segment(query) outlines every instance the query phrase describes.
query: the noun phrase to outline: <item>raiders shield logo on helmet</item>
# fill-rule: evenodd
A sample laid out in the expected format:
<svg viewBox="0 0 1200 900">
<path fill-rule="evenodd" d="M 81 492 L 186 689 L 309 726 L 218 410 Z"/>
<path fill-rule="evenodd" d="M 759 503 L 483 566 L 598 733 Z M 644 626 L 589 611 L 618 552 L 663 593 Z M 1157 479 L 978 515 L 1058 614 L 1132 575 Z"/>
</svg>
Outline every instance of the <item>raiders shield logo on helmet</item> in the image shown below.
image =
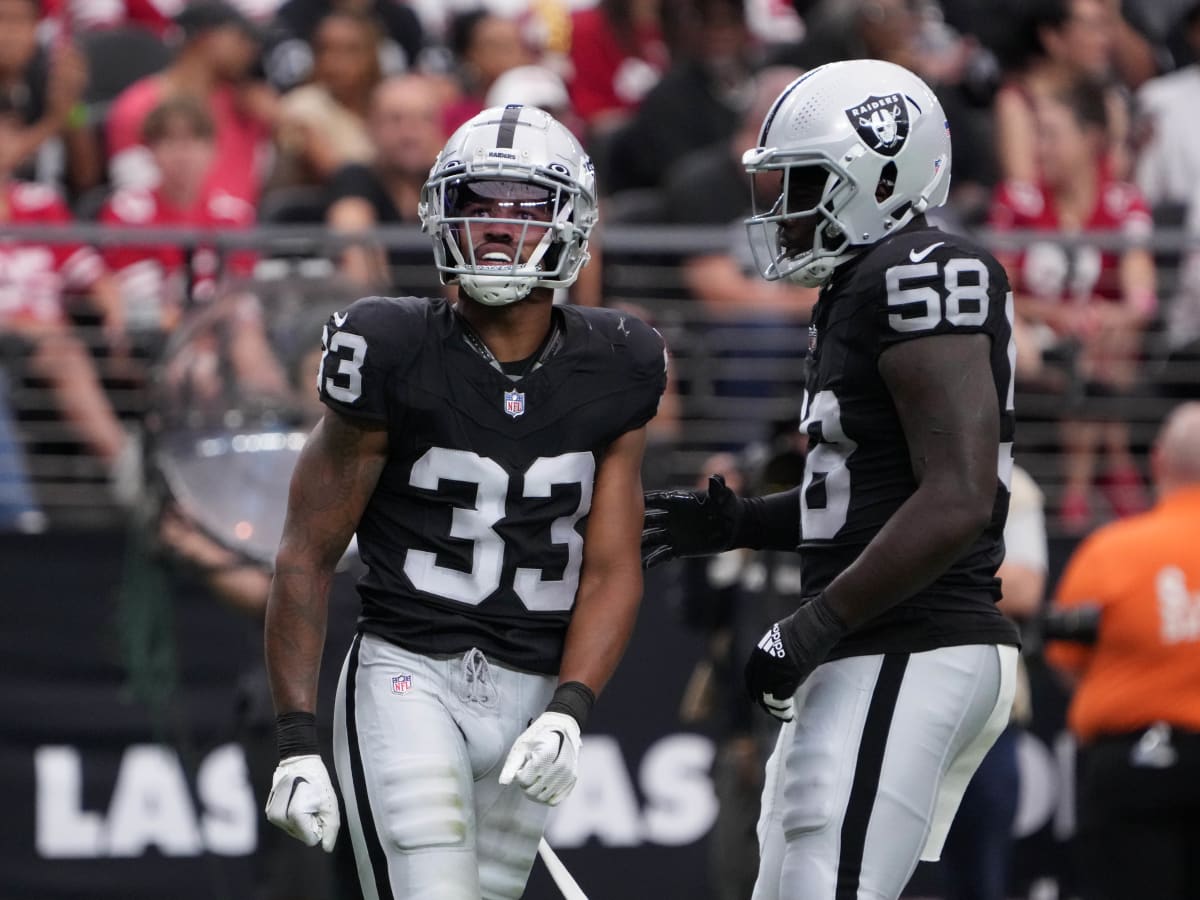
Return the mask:
<svg viewBox="0 0 1200 900">
<path fill-rule="evenodd" d="M 894 157 L 904 145 L 910 130 L 909 115 L 904 97 L 898 93 L 881 96 L 871 96 L 845 111 L 849 121 L 869 148 L 883 156 Z"/>
</svg>

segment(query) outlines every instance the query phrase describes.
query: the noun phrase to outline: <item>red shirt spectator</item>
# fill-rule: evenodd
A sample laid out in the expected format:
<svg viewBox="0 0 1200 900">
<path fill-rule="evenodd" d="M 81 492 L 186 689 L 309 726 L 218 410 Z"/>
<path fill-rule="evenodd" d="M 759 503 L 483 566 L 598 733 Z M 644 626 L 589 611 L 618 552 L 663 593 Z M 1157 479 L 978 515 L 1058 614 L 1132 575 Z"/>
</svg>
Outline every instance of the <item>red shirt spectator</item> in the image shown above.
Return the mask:
<svg viewBox="0 0 1200 900">
<path fill-rule="evenodd" d="M 573 71 L 569 84 L 572 103 L 579 114 L 591 127 L 607 116 L 627 114 L 636 108 L 644 96 L 658 81 L 669 65 L 669 56 L 656 15 L 630 19 L 625 39 L 621 36 L 605 3 L 595 8 L 578 11 L 572 17 L 571 59 Z"/>
<path fill-rule="evenodd" d="M 236 89 L 222 84 L 207 98 L 216 126 L 216 154 L 206 180 L 206 192 L 222 191 L 254 205 L 262 188 L 262 161 L 270 135 L 262 123 L 246 116 L 240 111 Z M 108 144 L 114 183 L 150 187 L 157 184 L 158 174 L 139 136 L 145 117 L 167 97 L 167 85 L 156 75 L 130 86 L 115 102 L 107 122 Z"/>
<path fill-rule="evenodd" d="M 46 381 L 58 411 L 92 453 L 111 468 L 121 501 L 131 501 L 137 489 L 130 453 L 134 450 L 102 389 L 93 361 L 83 343 L 74 335 L 61 303 L 64 292 L 88 292 L 94 304 L 106 313 L 106 330 L 111 341 L 123 322 L 119 296 L 97 253 L 89 247 L 67 244 L 39 244 L 31 240 L 0 240 L 0 332 L 15 332 L 27 340 L 29 370 Z M 71 222 L 70 214 L 54 189 L 44 185 L 5 179 L 0 189 L 0 221 L 7 225 L 59 225 Z M 10 120 L 0 130 L 0 144 L 12 134 Z"/>
<path fill-rule="evenodd" d="M 118 97 L 108 115 L 107 132 L 111 182 L 119 187 L 154 187 L 158 173 L 140 139 L 142 126 L 149 112 L 171 97 L 186 94 L 202 99 L 215 123 L 216 153 L 206 184 L 209 194 L 219 189 L 254 205 L 259 197 L 270 132 L 277 113 L 277 99 L 267 85 L 245 80 L 261 49 L 255 26 L 225 0 L 206 0 L 188 5 L 175 19 L 186 35 L 176 60 L 164 71 L 135 82 Z"/>
<path fill-rule="evenodd" d="M 220 258 L 211 248 L 197 247 L 192 256 L 190 272 L 185 269 L 186 255 L 182 248 L 172 243 L 152 246 L 120 246 L 105 250 L 105 260 L 121 281 L 129 302 L 136 298 L 161 298 L 162 307 L 156 312 L 165 331 L 173 326 L 181 310 L 187 287 L 186 278 L 190 276 L 192 297 L 201 300 L 210 298 L 215 291 L 220 269 Z M 207 195 L 192 208 L 174 207 L 159 189 L 128 188 L 116 192 L 103 209 L 99 220 L 105 223 L 151 229 L 158 227 L 178 227 L 206 229 L 216 232 L 248 227 L 254 224 L 254 208 L 238 197 L 219 191 Z M 232 274 L 249 276 L 253 271 L 254 257 L 245 252 L 229 256 L 229 269 Z M 131 327 L 147 323 L 131 321 Z"/>
<path fill-rule="evenodd" d="M 1092 487 L 1100 487 L 1117 516 L 1133 514 L 1145 506 L 1141 477 L 1131 453 L 1128 424 L 1110 415 L 1091 398 L 1127 395 L 1138 379 L 1142 334 L 1156 307 L 1155 267 L 1146 243 L 1152 223 L 1144 200 L 1132 185 L 1113 179 L 1108 153 L 1108 107 L 1103 89 L 1088 81 L 1077 81 L 1068 89 L 1037 101 L 1039 185 L 1009 181 L 999 189 L 991 218 L 995 227 L 1046 231 L 1048 238 L 1025 247 L 1022 253 L 997 253 L 1013 281 L 1015 314 L 1040 326 L 1027 349 L 1060 347 L 1071 361 L 1071 375 L 1086 386 L 1081 402 L 1064 405 L 1061 433 L 1064 450 L 1060 527 L 1080 534 L 1092 525 Z M 1118 248 L 1102 249 L 1087 244 L 1064 246 L 1063 235 L 1099 231 L 1126 238 Z"/>
<path fill-rule="evenodd" d="M 1120 276 L 1121 252 L 1114 250 L 1103 250 L 1087 245 L 1068 247 L 1055 241 L 1033 243 L 1017 256 L 1010 272 L 1015 290 L 1043 299 L 1086 301 L 1093 296 L 1119 302 L 1124 296 Z M 1148 207 L 1135 185 L 1102 176 L 1093 209 L 1082 225 L 1082 231 L 1120 232 L 1136 243 L 1143 243 L 1150 235 L 1152 222 Z M 990 222 L 996 230 L 1031 230 L 1061 233 L 1063 229 L 1052 193 L 1046 185 L 1007 181 L 997 189 Z"/>
<path fill-rule="evenodd" d="M 118 190 L 102 210 L 101 222 L 141 228 L 186 227 L 224 231 L 253 225 L 255 209 L 243 198 L 204 183 L 215 151 L 213 122 L 200 100 L 184 95 L 172 98 L 151 111 L 141 134 L 163 179 L 155 189 L 129 188 Z M 196 248 L 189 268 L 184 250 L 176 244 L 113 247 L 106 252 L 106 260 L 121 281 L 132 329 L 171 330 L 188 299 L 208 300 L 215 291 L 220 270 L 218 255 L 210 248 Z M 254 263 L 253 254 L 239 253 L 229 256 L 229 268 L 234 274 L 249 275 Z"/>
<path fill-rule="evenodd" d="M 104 273 L 104 265 L 98 254 L 88 246 L 67 244 L 36 244 L 23 241 L 4 240 L 0 245 L 0 326 L 6 327 L 33 324 L 59 323 L 65 321 L 60 297 L 65 292 L 84 292 L 90 290 Z M 0 221 L 10 225 L 57 225 L 70 223 L 73 218 L 55 190 L 41 184 L 10 181 L 3 185 L 3 201 L 7 215 L 0 214 Z"/>
</svg>

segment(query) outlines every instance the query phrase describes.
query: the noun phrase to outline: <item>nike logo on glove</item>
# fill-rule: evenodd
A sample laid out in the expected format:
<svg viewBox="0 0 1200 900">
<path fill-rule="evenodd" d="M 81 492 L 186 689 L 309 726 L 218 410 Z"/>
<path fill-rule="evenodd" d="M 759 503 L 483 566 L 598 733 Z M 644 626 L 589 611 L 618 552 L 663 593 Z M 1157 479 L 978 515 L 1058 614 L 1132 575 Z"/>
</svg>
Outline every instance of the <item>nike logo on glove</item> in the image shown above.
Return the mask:
<svg viewBox="0 0 1200 900">
<path fill-rule="evenodd" d="M 302 776 L 294 779 L 292 784 L 287 803 L 285 805 L 285 814 L 290 813 L 290 805 L 295 795 L 297 788 L 302 784 L 307 784 L 308 780 Z"/>
<path fill-rule="evenodd" d="M 943 246 L 944 242 L 938 242 L 927 247 L 923 250 L 919 252 L 915 250 L 910 251 L 909 257 L 911 262 L 918 263 L 924 260 L 932 251 L 941 246 Z"/>
</svg>

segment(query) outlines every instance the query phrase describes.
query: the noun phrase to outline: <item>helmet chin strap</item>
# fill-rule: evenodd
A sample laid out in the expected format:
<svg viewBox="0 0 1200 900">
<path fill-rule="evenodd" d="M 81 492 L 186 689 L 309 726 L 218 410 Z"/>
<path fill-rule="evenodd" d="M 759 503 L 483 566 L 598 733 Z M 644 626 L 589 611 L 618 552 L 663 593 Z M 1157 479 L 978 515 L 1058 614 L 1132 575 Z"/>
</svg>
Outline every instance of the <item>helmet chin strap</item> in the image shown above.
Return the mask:
<svg viewBox="0 0 1200 900">
<path fill-rule="evenodd" d="M 474 300 L 484 305 L 496 307 L 509 305 L 525 298 L 534 287 L 534 278 L 512 278 L 495 275 L 476 275 L 460 274 L 457 279 L 463 290 Z"/>
<path fill-rule="evenodd" d="M 512 304 L 525 298 L 541 281 L 537 274 L 505 275 L 475 272 L 459 274 L 456 280 L 471 298 L 484 305 L 498 307 Z M 538 270 L 554 239 L 554 229 L 548 229 L 521 268 Z M 460 249 L 455 241 L 449 240 L 448 245 L 460 266 L 466 265 Z M 570 215 L 570 205 L 566 204 L 565 217 Z"/>
<path fill-rule="evenodd" d="M 851 247 L 851 251 L 833 256 L 824 256 L 800 266 L 786 275 L 786 280 L 800 285 L 804 287 L 821 287 L 829 280 L 837 267 L 853 258 L 856 254 L 856 250 Z"/>
<path fill-rule="evenodd" d="M 853 248 L 842 248 L 851 251 L 834 254 L 822 252 L 821 241 L 822 232 L 831 239 L 841 236 L 844 232 L 838 220 L 830 219 L 818 227 L 814 233 L 814 246 L 811 252 L 817 257 L 796 267 L 783 276 L 785 280 L 809 288 L 820 287 L 828 281 L 837 267 L 852 258 L 855 254 Z"/>
<path fill-rule="evenodd" d="M 820 287 L 829 279 L 835 269 L 835 259 L 826 257 L 806 264 L 791 272 L 786 276 L 787 280 L 805 287 Z"/>
</svg>

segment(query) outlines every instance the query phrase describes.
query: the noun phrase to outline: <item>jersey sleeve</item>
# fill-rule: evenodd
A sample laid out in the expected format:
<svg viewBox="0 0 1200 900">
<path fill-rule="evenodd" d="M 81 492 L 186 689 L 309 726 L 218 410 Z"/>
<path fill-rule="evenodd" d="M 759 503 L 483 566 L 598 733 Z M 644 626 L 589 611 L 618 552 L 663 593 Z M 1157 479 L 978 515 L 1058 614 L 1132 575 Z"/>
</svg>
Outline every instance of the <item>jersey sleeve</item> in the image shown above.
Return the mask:
<svg viewBox="0 0 1200 900">
<path fill-rule="evenodd" d="M 1007 321 L 1006 304 L 1010 286 L 1004 269 L 989 253 L 951 235 L 925 232 L 921 241 L 896 241 L 894 245 L 868 259 L 857 286 L 873 305 L 880 352 L 893 344 L 926 336 L 961 333 L 984 333 L 1007 340 Z"/>
<path fill-rule="evenodd" d="M 358 300 L 347 309 L 330 315 L 322 331 L 322 356 L 318 374 L 318 392 L 320 400 L 331 408 L 347 416 L 379 422 L 390 422 L 395 418 L 390 403 L 390 383 L 410 363 L 422 341 L 427 326 L 424 311 L 416 301 L 410 303 L 389 298 L 371 297 Z"/>
<path fill-rule="evenodd" d="M 630 431 L 642 427 L 656 416 L 661 398 L 666 389 L 668 358 L 665 341 L 657 330 L 639 319 L 627 315 L 627 346 L 630 356 L 631 383 L 628 398 L 628 407 L 630 414 L 623 431 Z"/>
</svg>

